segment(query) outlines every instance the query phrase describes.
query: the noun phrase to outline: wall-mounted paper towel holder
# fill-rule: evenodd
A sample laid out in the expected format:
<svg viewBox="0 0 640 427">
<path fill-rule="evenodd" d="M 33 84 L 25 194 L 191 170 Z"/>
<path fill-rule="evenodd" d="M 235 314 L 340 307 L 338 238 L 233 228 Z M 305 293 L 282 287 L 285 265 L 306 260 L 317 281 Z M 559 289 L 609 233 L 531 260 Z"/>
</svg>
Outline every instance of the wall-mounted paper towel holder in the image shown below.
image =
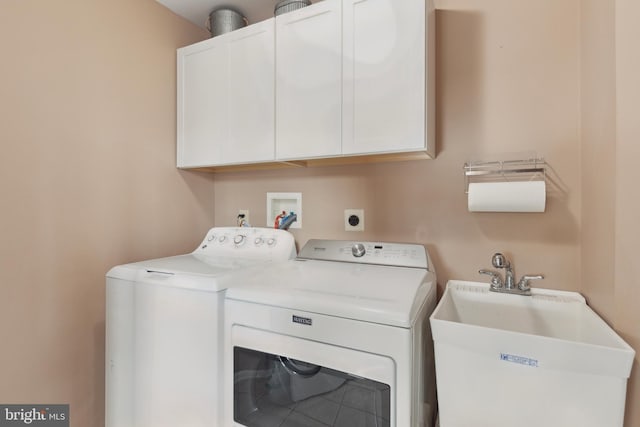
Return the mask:
<svg viewBox="0 0 640 427">
<path fill-rule="evenodd" d="M 468 198 L 468 211 L 473 212 L 544 212 L 546 205 L 546 163 L 543 158 L 533 157 L 528 159 L 484 162 L 469 162 L 464 165 L 465 177 L 465 192 Z"/>
<path fill-rule="evenodd" d="M 544 158 L 531 158 L 527 159 L 498 161 L 480 161 L 468 162 L 464 164 L 465 188 L 465 193 L 468 194 L 469 184 L 472 182 L 485 182 L 538 181 L 545 181 L 547 165 Z"/>
</svg>

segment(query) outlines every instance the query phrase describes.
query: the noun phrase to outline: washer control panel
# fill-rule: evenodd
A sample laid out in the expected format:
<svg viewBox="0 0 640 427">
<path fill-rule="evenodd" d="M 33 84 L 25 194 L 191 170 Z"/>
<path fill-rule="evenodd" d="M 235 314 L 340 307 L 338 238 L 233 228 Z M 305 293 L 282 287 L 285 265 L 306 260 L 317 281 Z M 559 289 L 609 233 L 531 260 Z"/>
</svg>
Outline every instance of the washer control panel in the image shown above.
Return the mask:
<svg viewBox="0 0 640 427">
<path fill-rule="evenodd" d="M 216 227 L 209 230 L 199 247 L 193 252 L 207 255 L 226 256 L 244 256 L 248 258 L 283 259 L 295 258 L 296 253 L 295 244 L 292 234 L 284 230 L 254 227 Z"/>
<path fill-rule="evenodd" d="M 334 261 L 408 267 L 422 268 L 429 269 L 429 259 L 424 245 L 399 243 L 367 242 L 328 240 L 312 239 L 307 242 L 298 255 L 298 259 Z"/>
</svg>

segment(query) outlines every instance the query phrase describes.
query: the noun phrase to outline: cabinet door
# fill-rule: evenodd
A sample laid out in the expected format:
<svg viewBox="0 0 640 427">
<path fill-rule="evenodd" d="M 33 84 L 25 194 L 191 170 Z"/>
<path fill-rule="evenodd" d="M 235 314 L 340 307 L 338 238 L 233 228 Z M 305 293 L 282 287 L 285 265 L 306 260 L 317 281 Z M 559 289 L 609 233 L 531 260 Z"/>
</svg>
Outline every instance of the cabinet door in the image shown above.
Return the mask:
<svg viewBox="0 0 640 427">
<path fill-rule="evenodd" d="M 222 38 L 208 40 L 178 50 L 177 87 L 177 167 L 191 167 L 204 166 L 219 163 L 221 158 L 221 146 L 213 142 L 227 139 L 227 112 L 226 103 L 228 86 L 226 80 L 226 74 L 228 58 L 226 41 Z"/>
<path fill-rule="evenodd" d="M 228 138 L 222 146 L 222 154 L 223 162 L 228 164 L 247 163 L 273 160 L 275 155 L 274 78 L 274 18 L 270 19 L 234 32 L 230 34 L 229 43 L 228 91 L 227 95 L 228 115 Z"/>
<path fill-rule="evenodd" d="M 277 159 L 297 159 L 339 155 L 341 151 L 341 70 L 342 65 L 341 38 L 341 0 L 324 0 L 313 5 L 288 13 L 276 17 L 276 155 Z"/>
<path fill-rule="evenodd" d="M 343 154 L 360 154 L 408 151 L 425 148 L 425 0 L 344 0 L 343 5 L 344 22 L 343 45 L 344 50 L 343 67 L 344 83 L 343 112 Z"/>
</svg>

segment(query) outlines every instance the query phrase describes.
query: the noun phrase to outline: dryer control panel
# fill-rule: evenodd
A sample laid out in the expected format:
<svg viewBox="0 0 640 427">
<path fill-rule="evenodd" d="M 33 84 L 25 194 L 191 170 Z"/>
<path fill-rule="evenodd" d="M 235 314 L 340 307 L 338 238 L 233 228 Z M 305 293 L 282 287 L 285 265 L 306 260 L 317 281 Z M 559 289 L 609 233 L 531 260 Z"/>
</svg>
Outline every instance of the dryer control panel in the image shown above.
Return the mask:
<svg viewBox="0 0 640 427">
<path fill-rule="evenodd" d="M 294 258 L 296 253 L 294 237 L 288 231 L 269 228 L 251 227 L 215 227 L 210 229 L 200 245 L 194 252 L 205 255 L 220 256 L 239 256 L 243 258 L 268 259 L 280 259 L 284 260 Z"/>
<path fill-rule="evenodd" d="M 313 239 L 307 242 L 298 255 L 298 259 L 318 260 L 369 264 L 393 266 L 430 269 L 428 255 L 424 246 L 416 244 L 400 243 L 369 242 Z"/>
</svg>

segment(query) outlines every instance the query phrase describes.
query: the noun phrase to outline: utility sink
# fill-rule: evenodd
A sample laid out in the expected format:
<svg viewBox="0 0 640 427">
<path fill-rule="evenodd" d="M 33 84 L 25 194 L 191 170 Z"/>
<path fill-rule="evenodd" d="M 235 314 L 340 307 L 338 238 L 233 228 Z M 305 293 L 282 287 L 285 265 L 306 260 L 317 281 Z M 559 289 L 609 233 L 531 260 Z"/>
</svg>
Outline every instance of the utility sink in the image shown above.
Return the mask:
<svg viewBox="0 0 640 427">
<path fill-rule="evenodd" d="M 472 426 L 517 427 L 614 427 L 623 425 L 626 386 L 635 353 L 586 303 L 585 299 L 578 293 L 533 288 L 531 297 L 490 292 L 488 283 L 450 281 L 441 300 L 430 318 L 434 343 L 440 420 L 440 427 L 467 427 Z"/>
</svg>

